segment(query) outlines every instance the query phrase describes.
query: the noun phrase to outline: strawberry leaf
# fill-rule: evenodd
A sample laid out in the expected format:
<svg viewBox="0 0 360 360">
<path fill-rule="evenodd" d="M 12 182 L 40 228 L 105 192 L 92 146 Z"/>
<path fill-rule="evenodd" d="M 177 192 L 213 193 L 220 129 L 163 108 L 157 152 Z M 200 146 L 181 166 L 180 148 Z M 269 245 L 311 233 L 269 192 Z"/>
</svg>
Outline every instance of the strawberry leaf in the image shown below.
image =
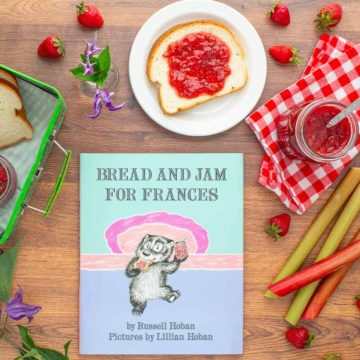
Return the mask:
<svg viewBox="0 0 360 360">
<path fill-rule="evenodd" d="M 77 6 L 76 4 L 76 8 L 78 15 L 82 14 L 86 12 L 86 8 L 87 8 L 84 1 L 81 1 Z"/>
<path fill-rule="evenodd" d="M 265 232 L 276 240 L 277 240 L 282 237 L 281 236 L 280 234 L 283 230 L 281 228 L 274 224 L 270 224 L 266 226 Z"/>
<path fill-rule="evenodd" d="M 307 348 L 311 346 L 313 341 L 314 341 L 315 337 L 315 334 L 311 332 L 308 337 L 308 338 L 305 343 L 305 348 Z"/>
</svg>

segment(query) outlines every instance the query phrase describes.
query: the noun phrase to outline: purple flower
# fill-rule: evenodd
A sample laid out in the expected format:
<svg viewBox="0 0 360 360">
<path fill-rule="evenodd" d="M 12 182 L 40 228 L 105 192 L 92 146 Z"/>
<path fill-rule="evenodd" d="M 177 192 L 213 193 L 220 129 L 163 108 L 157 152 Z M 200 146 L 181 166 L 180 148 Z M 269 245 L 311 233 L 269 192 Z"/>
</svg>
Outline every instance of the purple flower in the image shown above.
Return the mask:
<svg viewBox="0 0 360 360">
<path fill-rule="evenodd" d="M 83 75 L 93 75 L 94 73 L 94 64 L 89 61 L 88 59 L 86 62 L 87 63 L 80 63 L 80 65 L 84 68 L 84 72 Z"/>
<path fill-rule="evenodd" d="M 111 111 L 115 111 L 121 109 L 125 104 L 125 102 L 121 104 L 116 106 L 112 104 L 111 98 L 114 94 L 113 92 L 109 92 L 103 89 L 98 88 L 95 93 L 93 106 L 94 110 L 95 111 L 93 115 L 89 115 L 90 118 L 95 119 L 100 115 L 103 105 L 104 105 Z"/>
<path fill-rule="evenodd" d="M 94 65 L 95 64 L 91 63 L 91 58 L 101 51 L 102 51 L 102 48 L 100 48 L 96 47 L 97 37 L 97 33 L 95 32 L 94 38 L 92 42 L 89 42 L 85 40 L 86 44 L 86 48 L 84 54 L 86 61 L 80 63 L 84 70 L 83 75 L 93 75 L 94 73 Z"/>
<path fill-rule="evenodd" d="M 94 38 L 92 42 L 85 41 L 87 45 L 84 54 L 85 55 L 87 59 L 89 59 L 93 56 L 102 51 L 104 49 L 96 47 L 97 37 L 97 32 L 95 32 Z"/>
<path fill-rule="evenodd" d="M 10 318 L 14 320 L 19 320 L 25 317 L 27 317 L 29 321 L 29 322 L 33 319 L 34 315 L 38 313 L 41 309 L 41 307 L 39 306 L 35 306 L 23 303 L 23 292 L 20 286 L 19 289 L 13 298 L 9 300 L 9 301 L 6 306 L 5 311 Z"/>
</svg>

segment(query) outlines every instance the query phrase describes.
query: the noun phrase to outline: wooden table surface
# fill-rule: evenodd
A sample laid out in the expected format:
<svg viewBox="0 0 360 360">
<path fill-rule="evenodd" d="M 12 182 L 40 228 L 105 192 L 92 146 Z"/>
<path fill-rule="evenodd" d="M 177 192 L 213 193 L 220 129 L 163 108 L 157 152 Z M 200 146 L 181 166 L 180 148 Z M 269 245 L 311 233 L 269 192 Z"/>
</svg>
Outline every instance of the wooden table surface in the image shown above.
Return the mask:
<svg viewBox="0 0 360 360">
<path fill-rule="evenodd" d="M 245 302 L 244 359 L 260 360 L 291 359 L 323 359 L 328 351 L 339 351 L 346 360 L 360 359 L 360 313 L 353 304 L 353 296 L 360 292 L 360 264 L 355 265 L 318 320 L 308 325 L 318 336 L 312 348 L 303 351 L 292 348 L 284 339 L 285 322 L 283 318 L 291 298 L 274 301 L 263 297 L 263 290 L 278 271 L 330 194 L 329 189 L 304 216 L 294 215 L 290 232 L 285 239 L 274 242 L 263 233 L 263 226 L 266 220 L 273 215 L 287 210 L 275 195 L 258 184 L 257 179 L 263 151 L 245 122 L 222 134 L 205 138 L 190 138 L 173 134 L 159 127 L 146 116 L 134 99 L 129 84 L 127 67 L 130 48 L 136 33 L 147 18 L 160 8 L 173 2 L 169 0 L 116 0 L 92 1 L 102 10 L 106 25 L 98 33 L 101 44 L 110 44 L 114 61 L 120 70 L 121 82 L 117 92 L 117 100 L 128 100 L 128 106 L 120 112 L 106 113 L 94 122 L 85 116 L 92 111 L 91 100 L 80 93 L 76 81 L 67 70 L 77 64 L 79 54 L 83 49 L 82 38 L 92 39 L 92 32 L 79 27 L 74 12 L 75 0 L 15 0 L 0 2 L 0 25 L 2 32 L 0 40 L 0 62 L 56 86 L 63 94 L 67 102 L 68 110 L 58 138 L 61 144 L 74 151 L 74 158 L 62 190 L 50 218 L 44 218 L 28 210 L 17 235 L 25 239 L 18 260 L 14 283 L 23 286 L 26 301 L 44 307 L 31 325 L 31 331 L 40 344 L 60 349 L 68 339 L 72 339 L 71 359 L 98 359 L 102 357 L 78 356 L 79 243 L 79 152 L 243 152 L 245 157 Z M 300 49 L 303 56 L 308 58 L 317 40 L 312 21 L 318 9 L 326 1 L 300 0 L 286 0 L 292 12 L 292 24 L 286 28 L 279 28 L 270 23 L 264 15 L 271 1 L 226 0 L 225 2 L 238 10 L 252 22 L 262 38 L 265 48 L 278 43 L 291 43 Z M 297 79 L 304 67 L 280 66 L 268 57 L 268 78 L 260 104 Z M 360 40 L 359 2 L 355 0 L 343 0 L 344 19 L 335 32 L 353 41 Z M 44 176 L 33 198 L 32 206 L 42 206 L 50 192 L 61 161 L 61 153 L 54 150 L 49 159 Z M 40 41 L 49 34 L 57 34 L 65 41 L 67 54 L 61 61 L 47 61 L 37 57 L 36 50 Z M 173 359 L 235 359 L 236 356 L 174 356 Z M 11 349 L 0 343 L 0 360 L 14 359 L 16 353 Z M 168 359 L 169 357 L 106 356 L 102 359 Z M 358 218 L 348 237 L 354 234 L 360 223 Z M 360 156 L 353 164 L 360 167 Z"/>
</svg>

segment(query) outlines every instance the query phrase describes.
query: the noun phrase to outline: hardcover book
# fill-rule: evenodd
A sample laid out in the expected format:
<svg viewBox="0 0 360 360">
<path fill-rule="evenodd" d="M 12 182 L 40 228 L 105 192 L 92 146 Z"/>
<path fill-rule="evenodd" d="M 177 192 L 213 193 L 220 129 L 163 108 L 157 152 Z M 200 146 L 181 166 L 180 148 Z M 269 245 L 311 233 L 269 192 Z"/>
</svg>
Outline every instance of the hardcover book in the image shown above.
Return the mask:
<svg viewBox="0 0 360 360">
<path fill-rule="evenodd" d="M 243 154 L 81 154 L 80 177 L 81 227 L 80 326 L 80 354 L 242 354 L 243 343 Z"/>
</svg>

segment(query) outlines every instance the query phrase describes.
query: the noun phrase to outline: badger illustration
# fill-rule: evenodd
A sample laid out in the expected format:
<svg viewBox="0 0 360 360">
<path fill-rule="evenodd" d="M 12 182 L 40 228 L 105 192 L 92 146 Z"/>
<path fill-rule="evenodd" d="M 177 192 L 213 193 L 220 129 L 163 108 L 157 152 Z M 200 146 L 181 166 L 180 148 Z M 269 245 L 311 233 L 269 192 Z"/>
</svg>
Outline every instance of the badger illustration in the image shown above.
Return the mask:
<svg viewBox="0 0 360 360">
<path fill-rule="evenodd" d="M 180 260 L 176 258 L 172 261 L 169 260 L 174 250 L 174 241 L 170 239 L 160 236 L 147 234 L 139 244 L 136 250 L 135 255 L 128 264 L 126 270 L 126 275 L 132 279 L 129 287 L 130 293 L 130 301 L 133 307 L 132 312 L 133 315 L 141 315 L 144 311 L 147 305 L 147 300 L 157 299 L 161 299 L 171 303 L 175 301 L 181 294 L 178 290 L 173 290 L 167 283 L 167 275 L 176 272 L 179 267 L 181 262 L 185 261 L 187 257 Z"/>
</svg>

